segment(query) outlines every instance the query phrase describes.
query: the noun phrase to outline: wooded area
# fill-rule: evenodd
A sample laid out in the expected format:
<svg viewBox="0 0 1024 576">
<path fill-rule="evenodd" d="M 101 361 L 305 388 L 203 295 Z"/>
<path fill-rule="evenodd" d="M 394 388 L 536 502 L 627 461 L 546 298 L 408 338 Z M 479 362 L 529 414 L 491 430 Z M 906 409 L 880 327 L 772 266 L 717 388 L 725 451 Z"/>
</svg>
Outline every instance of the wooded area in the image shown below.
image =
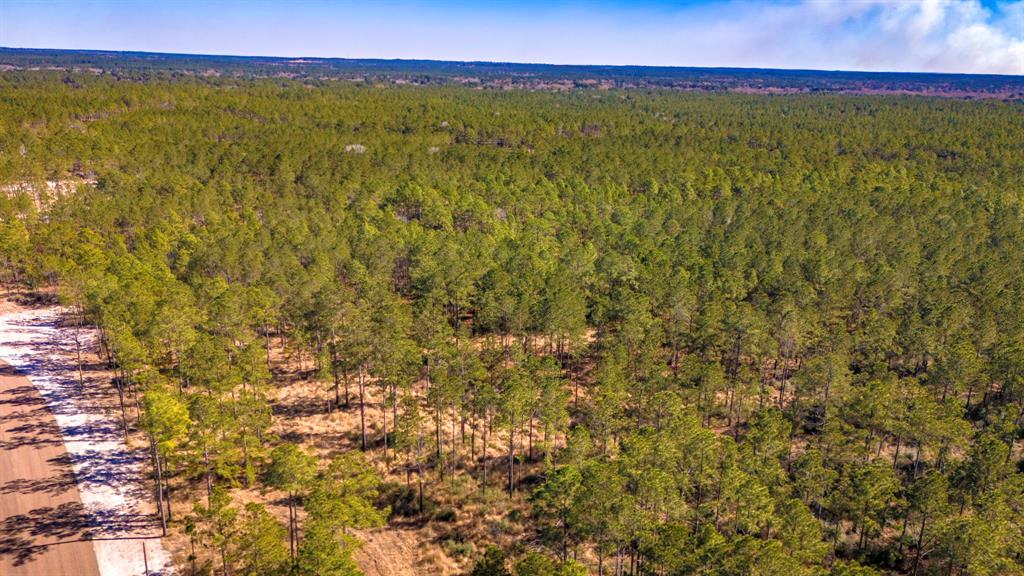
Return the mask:
<svg viewBox="0 0 1024 576">
<path fill-rule="evenodd" d="M 476 535 L 458 550 L 477 574 L 728 575 L 1019 574 L 1024 568 L 1024 112 L 1021 103 L 846 95 L 784 96 L 692 94 L 664 91 L 484 91 L 455 86 L 403 87 L 324 81 L 194 78 L 132 83 L 94 75 L 10 71 L 0 74 L 0 184 L 96 178 L 71 195 L 39 205 L 21 190 L 0 197 L 0 273 L 8 284 L 58 287 L 63 303 L 102 334 L 103 355 L 116 369 L 124 429 L 144 433 L 152 446 L 154 495 L 169 532 L 186 532 L 194 548 L 183 573 L 356 575 L 356 532 L 398 521 L 444 522 L 428 508 L 435 493 L 486 508 L 512 503 L 506 519 L 526 536 Z M 320 387 L 324 410 L 359 414 L 356 446 L 332 451 L 273 435 L 275 393 L 286 365 Z M 269 502 L 236 502 L 234 492 L 258 486 L 284 499 L 287 518 L 270 513 Z"/>
</svg>

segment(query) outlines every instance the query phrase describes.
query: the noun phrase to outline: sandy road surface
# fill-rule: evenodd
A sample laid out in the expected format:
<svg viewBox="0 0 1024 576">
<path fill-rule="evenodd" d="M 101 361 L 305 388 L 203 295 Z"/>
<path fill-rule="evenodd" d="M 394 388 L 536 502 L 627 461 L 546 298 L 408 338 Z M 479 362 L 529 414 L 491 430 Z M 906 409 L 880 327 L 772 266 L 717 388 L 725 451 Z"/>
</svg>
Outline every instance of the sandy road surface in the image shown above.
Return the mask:
<svg viewBox="0 0 1024 576">
<path fill-rule="evenodd" d="M 88 517 L 84 510 L 61 434 L 56 422 L 45 401 L 28 379 L 4 362 L 0 362 L 0 574 L 7 576 L 100 575 L 88 532 Z"/>
<path fill-rule="evenodd" d="M 126 447 L 121 439 L 119 415 L 109 409 L 109 380 L 87 374 L 84 386 L 79 386 L 73 329 L 61 327 L 59 308 L 23 309 L 4 303 L 0 310 L 0 360 L 6 362 L 4 394 L 0 396 L 0 420 L 3 424 L 3 452 L 19 469 L 8 476 L 6 462 L 0 463 L 0 575 L 22 574 L 106 576 L 163 575 L 172 573 L 170 558 L 160 544 L 160 531 L 151 508 L 145 469 L 148 452 Z M 70 571 L 62 567 L 42 570 L 28 567 L 65 547 L 79 555 Z M 82 331 L 83 343 L 88 346 L 89 333 Z M 44 544 L 46 548 L 32 548 L 32 543 Z M 72 545 L 63 542 L 86 540 Z"/>
</svg>

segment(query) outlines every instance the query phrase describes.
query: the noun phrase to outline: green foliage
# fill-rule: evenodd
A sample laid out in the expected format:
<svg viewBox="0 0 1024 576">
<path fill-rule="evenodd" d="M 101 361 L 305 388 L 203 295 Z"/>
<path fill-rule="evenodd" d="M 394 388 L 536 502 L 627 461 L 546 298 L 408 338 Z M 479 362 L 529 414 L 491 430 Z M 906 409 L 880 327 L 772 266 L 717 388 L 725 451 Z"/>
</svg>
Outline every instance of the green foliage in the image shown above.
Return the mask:
<svg viewBox="0 0 1024 576">
<path fill-rule="evenodd" d="M 289 566 L 289 551 L 285 541 L 287 529 L 271 516 L 263 506 L 257 503 L 249 503 L 244 507 L 238 530 L 238 547 L 237 556 L 243 574 L 254 576 L 273 576 L 279 574 L 286 574 Z"/>
<path fill-rule="evenodd" d="M 154 438 L 160 451 L 163 455 L 174 454 L 179 447 L 187 441 L 187 436 L 191 423 L 188 408 L 172 390 L 165 386 L 161 387 L 153 386 L 144 393 L 143 402 L 146 416 L 145 425 Z"/>
<path fill-rule="evenodd" d="M 512 576 L 506 565 L 507 563 L 505 554 L 500 548 L 492 546 L 487 548 L 483 556 L 474 566 L 469 576 Z"/>
<path fill-rule="evenodd" d="M 363 529 L 378 527 L 384 525 L 390 511 L 379 509 L 374 505 L 379 495 L 381 481 L 376 471 L 361 453 L 348 452 L 333 459 L 317 482 L 313 483 L 313 488 L 305 503 L 306 510 L 314 517 L 321 518 L 338 529 L 358 528 Z"/>
<path fill-rule="evenodd" d="M 126 399 L 124 427 L 140 424 L 150 435 L 167 485 L 203 481 L 211 497 L 189 517 L 193 535 L 225 564 L 256 572 L 256 554 L 278 570 L 280 527 L 256 509 L 236 513 L 222 491 L 239 485 L 287 491 L 289 553 L 305 573 L 349 573 L 354 542 L 344 530 L 380 526 L 388 514 L 372 506 L 381 487 L 364 458 L 348 453 L 324 467 L 299 447 L 271 437 L 272 363 L 280 352 L 325 394 L 304 409 L 360 410 L 361 445 L 372 459 L 379 446 L 390 473 L 406 473 L 406 513 L 441 481 L 473 475 L 486 506 L 489 487 L 505 485 L 514 503 L 532 480 L 530 541 L 546 547 L 520 570 L 562 569 L 549 558 L 592 558 L 677 574 L 872 573 L 875 569 L 994 574 L 1019 572 L 1024 381 L 1024 160 L 1020 103 L 842 95 L 764 96 L 629 90 L 549 92 L 469 90 L 455 86 L 389 86 L 316 80 L 162 77 L 132 83 L 104 74 L 0 73 L 0 182 L 44 186 L 46 180 L 96 175 L 96 184 L 38 206 L 27 191 L 0 195 L 0 278 L 32 286 L 58 282 L 62 302 L 100 330 L 102 350 Z M 141 423 L 131 418 L 134 398 L 141 398 Z M 503 559 L 487 568 L 507 574 Z"/>
<path fill-rule="evenodd" d="M 880 576 L 882 573 L 872 568 L 860 564 L 853 560 L 849 561 L 840 561 L 833 564 L 829 576 Z"/>
<path fill-rule="evenodd" d="M 357 576 L 362 574 L 352 557 L 352 551 L 357 543 L 354 537 L 339 532 L 329 519 L 314 515 L 306 524 L 304 537 L 293 573 L 303 576 Z"/>
<path fill-rule="evenodd" d="M 584 567 L 573 561 L 558 562 L 535 551 L 531 551 L 513 564 L 512 576 L 586 576 L 587 572 Z"/>
<path fill-rule="evenodd" d="M 295 444 L 283 443 L 273 449 L 271 453 L 271 461 L 266 473 L 266 481 L 270 485 L 293 494 L 303 492 L 309 489 L 317 471 L 317 462 L 314 456 Z"/>
</svg>

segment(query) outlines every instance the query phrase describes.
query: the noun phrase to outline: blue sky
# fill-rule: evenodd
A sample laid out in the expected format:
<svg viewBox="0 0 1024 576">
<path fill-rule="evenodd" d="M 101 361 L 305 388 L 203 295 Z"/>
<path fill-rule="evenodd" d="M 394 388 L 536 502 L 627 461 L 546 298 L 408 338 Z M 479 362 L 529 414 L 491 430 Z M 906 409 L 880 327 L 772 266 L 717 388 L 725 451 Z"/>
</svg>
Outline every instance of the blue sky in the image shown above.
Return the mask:
<svg viewBox="0 0 1024 576">
<path fill-rule="evenodd" d="M 659 2 L 527 0 L 518 2 L 392 1 L 387 2 L 191 0 L 156 2 L 127 0 L 57 1 L 0 0 L 0 47 L 76 48 L 243 55 L 408 58 L 590 64 L 626 64 L 958 72 L 1024 74 L 1024 0 L 863 0 L 705 1 Z"/>
</svg>

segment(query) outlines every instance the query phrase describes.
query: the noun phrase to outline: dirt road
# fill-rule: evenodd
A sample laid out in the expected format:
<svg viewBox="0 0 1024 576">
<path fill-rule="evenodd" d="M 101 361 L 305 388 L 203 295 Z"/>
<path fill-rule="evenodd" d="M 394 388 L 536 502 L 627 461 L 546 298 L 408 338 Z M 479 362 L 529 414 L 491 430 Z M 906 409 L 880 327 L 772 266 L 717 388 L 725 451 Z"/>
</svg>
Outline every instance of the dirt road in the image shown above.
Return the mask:
<svg viewBox="0 0 1024 576">
<path fill-rule="evenodd" d="M 90 536 L 90 519 L 82 504 L 69 457 L 59 428 L 44 399 L 28 379 L 0 360 L 0 574 L 7 576 L 59 576 L 63 575 L 100 576 Z"/>
<path fill-rule="evenodd" d="M 125 446 L 122 435 L 116 394 L 102 365 L 86 365 L 80 381 L 77 344 L 88 350 L 95 346 L 94 333 L 63 326 L 64 311 L 54 306 L 24 307 L 6 300 L 0 302 L 0 360 L 6 362 L 4 387 L 0 392 L 0 431 L 0 576 L 31 574 L 105 576 L 167 576 L 174 573 L 172 561 L 160 539 L 161 531 L 153 511 L 146 467 L 149 453 L 144 446 Z M 28 568 L 37 560 L 52 553 L 72 556 L 65 560 L 53 560 L 73 566 Z M 81 561 L 75 559 L 71 547 L 80 552 Z"/>
</svg>

